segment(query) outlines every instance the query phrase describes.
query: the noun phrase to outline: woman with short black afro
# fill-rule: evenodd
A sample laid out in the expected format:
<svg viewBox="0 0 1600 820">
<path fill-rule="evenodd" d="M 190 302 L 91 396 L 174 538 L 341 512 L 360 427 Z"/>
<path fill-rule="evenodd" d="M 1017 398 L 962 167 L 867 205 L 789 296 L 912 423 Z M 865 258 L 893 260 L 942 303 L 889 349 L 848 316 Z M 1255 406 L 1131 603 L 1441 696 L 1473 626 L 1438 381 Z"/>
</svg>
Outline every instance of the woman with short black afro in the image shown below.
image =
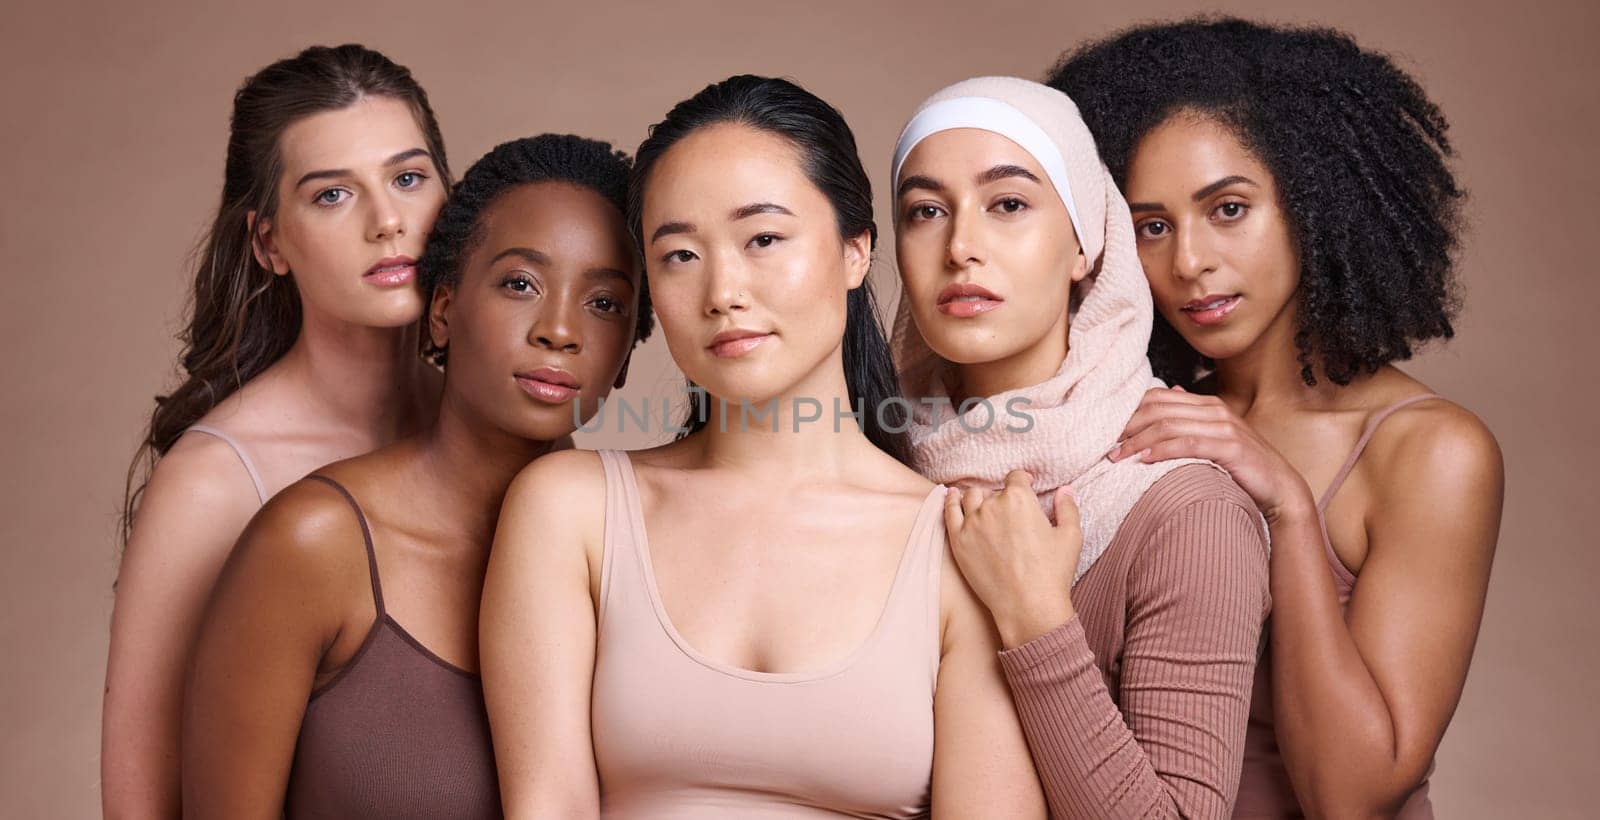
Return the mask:
<svg viewBox="0 0 1600 820">
<path fill-rule="evenodd" d="M 1477 418 L 1395 367 L 1423 343 L 1451 336 L 1462 193 L 1452 173 L 1446 119 L 1420 86 L 1387 56 L 1363 49 L 1346 34 L 1327 29 L 1271 27 L 1231 18 L 1136 27 L 1070 51 L 1047 81 L 1075 99 L 1133 213 L 1141 260 L 1159 312 L 1149 352 L 1157 374 L 1179 387 L 1150 391 L 1109 456 L 1114 460 L 1199 456 L 1222 464 L 1253 498 L 1271 525 L 1272 644 L 1258 672 L 1236 817 L 1333 816 L 1432 817 L 1426 784 L 1437 746 L 1458 703 L 1479 629 L 1503 501 L 1503 465 L 1495 438 Z"/>
<path fill-rule="evenodd" d="M 478 219 L 483 209 L 507 188 L 544 181 L 560 182 L 594 191 L 626 214 L 629 174 L 633 163 L 626 153 L 615 149 L 607 143 L 575 136 L 549 134 L 502 143 L 479 160 L 462 180 L 438 216 L 419 267 L 424 296 L 431 298 L 439 286 L 458 283 L 462 257 L 472 252 L 482 240 L 483 226 Z M 635 318 L 635 344 L 647 340 L 654 325 L 646 280 L 639 280 L 639 300 Z M 438 364 L 446 363 L 446 350 L 430 343 L 427 354 Z"/>
<path fill-rule="evenodd" d="M 470 169 L 441 209 L 420 261 L 430 351 L 446 365 L 436 421 L 422 432 L 360 457 L 329 464 L 283 490 L 260 510 L 226 561 L 201 625 L 188 685 L 181 746 L 184 815 L 207 817 L 363 818 L 374 817 L 501 818 L 495 762 L 479 676 L 478 617 L 484 574 L 502 500 L 517 473 L 536 457 L 570 446 L 569 436 L 623 380 L 630 351 L 650 326 L 648 309 L 640 305 L 642 265 L 623 216 L 629 160 L 606 144 L 573 136 L 545 135 L 500 144 Z"/>
</svg>

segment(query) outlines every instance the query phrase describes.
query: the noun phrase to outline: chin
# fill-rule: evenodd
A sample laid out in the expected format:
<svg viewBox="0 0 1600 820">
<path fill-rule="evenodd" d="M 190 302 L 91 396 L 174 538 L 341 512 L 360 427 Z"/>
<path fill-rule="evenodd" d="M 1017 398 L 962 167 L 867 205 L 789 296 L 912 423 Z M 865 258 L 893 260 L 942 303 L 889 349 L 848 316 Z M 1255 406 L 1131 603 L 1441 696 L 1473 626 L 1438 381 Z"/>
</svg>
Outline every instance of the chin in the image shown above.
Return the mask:
<svg viewBox="0 0 1600 820">
<path fill-rule="evenodd" d="M 420 299 L 414 299 L 408 302 L 392 303 L 375 307 L 367 313 L 360 323 L 369 327 L 386 328 L 403 328 L 413 326 L 423 317 L 423 306 Z"/>
<path fill-rule="evenodd" d="M 1006 340 L 994 338 L 993 334 L 974 329 L 973 333 L 954 338 L 948 337 L 940 339 L 936 345 L 932 339 L 928 340 L 930 349 L 943 358 L 952 363 L 965 366 L 986 364 L 1003 360 L 1020 351 L 1006 344 Z"/>
</svg>

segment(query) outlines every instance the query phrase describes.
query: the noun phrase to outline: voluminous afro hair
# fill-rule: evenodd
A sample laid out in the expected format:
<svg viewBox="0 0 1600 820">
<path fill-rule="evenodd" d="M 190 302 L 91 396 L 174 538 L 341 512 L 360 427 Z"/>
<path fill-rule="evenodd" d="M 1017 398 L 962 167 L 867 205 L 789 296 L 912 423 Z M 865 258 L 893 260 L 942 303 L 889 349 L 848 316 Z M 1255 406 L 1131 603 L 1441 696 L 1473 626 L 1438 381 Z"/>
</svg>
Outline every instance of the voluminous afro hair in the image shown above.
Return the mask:
<svg viewBox="0 0 1600 820">
<path fill-rule="evenodd" d="M 451 191 L 434 224 L 418 267 L 423 292 L 429 299 L 438 286 L 459 282 L 462 262 L 482 239 L 480 216 L 484 209 L 506 190 L 521 185 L 552 181 L 564 182 L 596 192 L 626 215 L 628 183 L 632 162 L 627 154 L 615 149 L 608 143 L 572 135 L 545 134 L 501 143 L 473 164 Z M 647 283 L 641 274 L 634 343 L 647 339 L 654 325 Z M 446 351 L 431 347 L 426 352 L 434 362 L 444 364 Z"/>
<path fill-rule="evenodd" d="M 1316 369 L 1341 386 L 1390 362 L 1408 359 L 1420 342 L 1453 336 L 1452 318 L 1458 306 L 1452 257 L 1458 245 L 1462 192 L 1446 163 L 1453 156 L 1444 116 L 1418 85 L 1387 56 L 1362 49 L 1346 34 L 1330 29 L 1273 27 L 1226 17 L 1138 26 L 1067 52 L 1051 71 L 1047 83 L 1074 98 L 1116 183 L 1124 187 L 1129 163 L 1143 136 L 1175 114 L 1192 111 L 1224 123 L 1273 173 L 1301 266 L 1296 342 L 1303 380 L 1314 385 Z M 1191 385 L 1211 366 L 1157 313 L 1149 353 L 1157 375 L 1170 383 Z"/>
</svg>

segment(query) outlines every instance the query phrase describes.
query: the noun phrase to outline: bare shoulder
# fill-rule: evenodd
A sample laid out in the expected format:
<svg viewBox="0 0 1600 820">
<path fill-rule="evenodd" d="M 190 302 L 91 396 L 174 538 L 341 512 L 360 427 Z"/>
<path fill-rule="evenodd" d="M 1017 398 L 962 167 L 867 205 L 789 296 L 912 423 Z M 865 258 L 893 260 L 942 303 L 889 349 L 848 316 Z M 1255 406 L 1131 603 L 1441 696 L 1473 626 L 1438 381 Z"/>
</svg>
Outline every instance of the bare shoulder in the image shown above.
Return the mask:
<svg viewBox="0 0 1600 820">
<path fill-rule="evenodd" d="M 191 431 L 181 436 L 155 464 L 144 497 L 174 495 L 194 498 L 210 505 L 221 504 L 253 510 L 261 505 L 249 475 L 232 446 L 217 436 Z"/>
<path fill-rule="evenodd" d="M 1502 453 L 1495 437 L 1479 417 L 1462 406 L 1443 398 L 1433 398 L 1399 409 L 1375 431 L 1365 456 L 1376 469 L 1372 470 L 1373 482 L 1382 492 L 1397 495 L 1420 491 L 1453 495 L 1464 493 L 1482 500 L 1484 495 L 1502 493 L 1504 468 Z"/>
<path fill-rule="evenodd" d="M 596 505 L 604 499 L 606 477 L 599 453 L 586 450 L 568 449 L 549 453 L 536 459 L 521 470 L 508 489 L 504 505 L 534 505 L 547 509 L 561 509 L 574 510 Z"/>
<path fill-rule="evenodd" d="M 188 548 L 209 545 L 221 553 L 231 544 L 260 504 L 253 482 L 229 445 L 219 438 L 191 432 L 179 438 L 157 462 L 140 497 L 129 544 L 129 554 L 143 552 L 147 546 L 166 545 Z"/>
<path fill-rule="evenodd" d="M 582 450 L 562 450 L 541 456 L 525 467 L 512 482 L 503 501 L 495 538 L 496 551 L 505 547 L 534 546 L 539 550 L 558 549 L 561 545 L 576 544 L 594 557 L 604 533 L 606 493 L 606 474 L 598 452 Z"/>
<path fill-rule="evenodd" d="M 352 580 L 365 585 L 368 573 L 364 531 L 355 509 L 339 490 L 322 481 L 308 477 L 290 485 L 264 505 L 247 525 L 229 562 L 250 567 L 249 573 L 261 582 L 299 586 L 309 592 L 327 592 L 337 601 L 342 601 Z"/>
</svg>

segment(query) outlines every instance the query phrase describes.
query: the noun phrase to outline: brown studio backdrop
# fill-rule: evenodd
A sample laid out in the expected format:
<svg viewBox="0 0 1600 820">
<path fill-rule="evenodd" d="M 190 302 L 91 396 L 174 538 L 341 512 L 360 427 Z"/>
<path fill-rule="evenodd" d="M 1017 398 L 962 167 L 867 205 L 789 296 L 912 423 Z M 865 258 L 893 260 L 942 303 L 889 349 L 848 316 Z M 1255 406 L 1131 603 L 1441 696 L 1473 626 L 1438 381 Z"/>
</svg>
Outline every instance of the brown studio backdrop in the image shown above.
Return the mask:
<svg viewBox="0 0 1600 820">
<path fill-rule="evenodd" d="M 90 817 L 98 814 L 99 720 L 122 478 L 156 391 L 170 384 L 190 252 L 218 198 L 229 100 L 238 82 L 254 69 L 311 43 L 365 42 L 409 65 L 432 95 L 457 172 L 498 141 L 553 129 L 609 139 L 630 151 L 671 103 L 732 72 L 790 75 L 840 107 L 853 125 L 879 196 L 879 225 L 889 233 L 884 191 L 892 141 L 915 103 L 946 82 L 989 72 L 1039 77 L 1063 48 L 1130 23 L 1196 11 L 1174 2 L 798 3 L 738 6 L 487 3 L 468 10 L 421 3 L 220 5 L 192 1 L 166 5 L 58 3 L 9 11 L 2 53 L 6 128 L 0 129 L 0 263 L 4 272 L 3 516 L 6 571 L 0 574 L 0 814 L 12 817 Z M 1587 814 L 1585 794 L 1600 761 L 1592 682 L 1600 668 L 1594 537 L 1581 534 L 1579 513 L 1591 503 L 1590 465 L 1600 453 L 1588 408 L 1600 396 L 1576 360 L 1598 350 L 1588 320 L 1591 259 L 1580 253 L 1586 212 L 1600 177 L 1589 157 L 1600 114 L 1593 36 L 1599 14 L 1591 2 L 1409 4 L 1296 0 L 1211 6 L 1210 10 L 1346 28 L 1365 44 L 1400 55 L 1452 120 L 1473 226 L 1461 259 L 1467 302 L 1454 343 L 1423 355 L 1407 369 L 1479 413 L 1497 433 L 1507 458 L 1508 500 L 1485 624 L 1463 702 L 1441 750 L 1434 794 L 1443 818 L 1574 817 Z M 675 396 L 677 378 L 658 334 L 637 356 L 623 398 Z M 885 242 L 875 276 L 885 306 L 895 303 L 892 244 Z M 581 445 L 640 446 L 655 436 L 582 436 Z"/>
</svg>

